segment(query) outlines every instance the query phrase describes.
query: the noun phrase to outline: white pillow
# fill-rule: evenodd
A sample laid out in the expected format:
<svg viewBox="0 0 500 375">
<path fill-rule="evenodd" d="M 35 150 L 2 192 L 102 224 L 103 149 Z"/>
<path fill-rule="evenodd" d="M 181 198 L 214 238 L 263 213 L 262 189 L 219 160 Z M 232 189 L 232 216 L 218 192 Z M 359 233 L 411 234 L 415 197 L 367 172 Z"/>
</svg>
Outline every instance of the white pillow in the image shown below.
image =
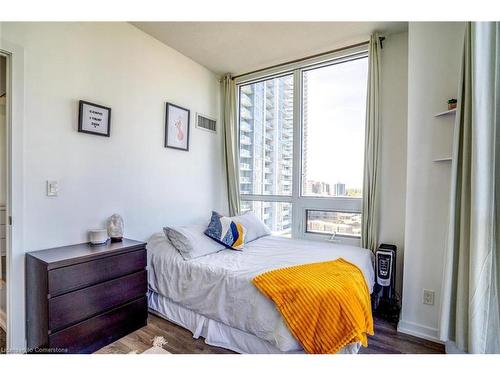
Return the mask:
<svg viewBox="0 0 500 375">
<path fill-rule="evenodd" d="M 270 230 L 263 221 L 258 218 L 253 212 L 250 211 L 244 214 L 236 216 L 229 218 L 236 222 L 241 223 L 246 230 L 245 237 L 245 243 L 250 242 L 262 237 L 267 236 L 272 234 Z"/>
<path fill-rule="evenodd" d="M 164 232 L 167 237 L 175 248 L 178 250 L 182 257 L 186 260 L 192 259 L 217 252 L 226 248 L 224 246 L 214 241 L 204 234 L 206 226 L 202 225 L 191 225 L 187 226 L 164 227 Z"/>
</svg>

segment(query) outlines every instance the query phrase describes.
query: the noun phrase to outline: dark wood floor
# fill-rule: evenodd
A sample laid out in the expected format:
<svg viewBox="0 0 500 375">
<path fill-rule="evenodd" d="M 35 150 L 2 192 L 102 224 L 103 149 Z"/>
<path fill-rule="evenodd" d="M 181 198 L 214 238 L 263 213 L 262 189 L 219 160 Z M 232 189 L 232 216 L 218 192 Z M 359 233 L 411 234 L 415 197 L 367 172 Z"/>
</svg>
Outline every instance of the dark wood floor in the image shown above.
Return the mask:
<svg viewBox="0 0 500 375">
<path fill-rule="evenodd" d="M 191 332 L 154 315 L 150 314 L 148 318 L 148 325 L 101 349 L 96 353 L 108 353 L 125 354 L 134 351 L 141 353 L 152 346 L 152 341 L 155 336 L 162 336 L 166 339 L 167 343 L 163 345 L 164 349 L 175 354 L 232 354 L 232 351 L 204 344 L 204 339 L 193 339 Z M 361 348 L 360 353 L 367 354 L 439 354 L 444 353 L 443 345 L 397 332 L 395 326 L 382 320 L 375 319 L 375 335 L 369 338 L 369 344 L 367 348 Z M 5 353 L 6 341 L 6 333 L 0 328 L 0 353 Z"/>
<path fill-rule="evenodd" d="M 167 342 L 162 348 L 173 354 L 234 354 L 233 352 L 225 349 L 212 346 L 205 344 L 203 338 L 194 339 L 191 332 L 152 314 L 149 314 L 147 326 L 140 329 L 105 347 L 96 352 L 100 354 L 126 354 L 135 351 L 139 353 L 151 348 L 153 340 L 155 336 L 163 336 Z"/>
<path fill-rule="evenodd" d="M 203 338 L 193 340 L 191 332 L 154 315 L 150 314 L 148 318 L 148 325 L 109 345 L 96 352 L 107 354 L 114 353 L 125 354 L 134 351 L 140 353 L 152 346 L 152 341 L 155 336 L 162 336 L 166 339 L 167 343 L 163 345 L 164 349 L 175 354 L 232 354 L 233 352 L 228 350 L 212 346 L 205 344 Z M 368 347 L 361 349 L 360 353 L 367 354 L 439 354 L 444 353 L 444 349 L 443 345 L 397 332 L 395 326 L 387 322 L 375 318 L 375 335 L 370 337 Z"/>
<path fill-rule="evenodd" d="M 374 326 L 375 336 L 369 336 L 367 348 L 361 348 L 360 353 L 365 354 L 444 354 L 445 350 L 444 345 L 409 335 L 397 332 L 396 325 L 380 319 L 374 318 Z"/>
</svg>

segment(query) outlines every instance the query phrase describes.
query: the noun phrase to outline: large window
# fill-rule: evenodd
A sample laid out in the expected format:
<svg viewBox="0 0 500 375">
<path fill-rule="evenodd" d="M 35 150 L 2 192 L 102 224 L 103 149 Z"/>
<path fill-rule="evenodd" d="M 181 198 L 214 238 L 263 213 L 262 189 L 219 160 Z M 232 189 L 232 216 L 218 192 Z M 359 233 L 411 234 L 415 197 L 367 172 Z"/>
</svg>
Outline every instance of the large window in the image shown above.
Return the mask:
<svg viewBox="0 0 500 375">
<path fill-rule="evenodd" d="M 303 90 L 302 101 L 302 194 L 308 196 L 333 197 L 361 197 L 362 191 L 364 151 L 364 137 L 367 79 L 367 58 L 363 58 L 329 66 L 302 71 L 302 86 Z"/>
<path fill-rule="evenodd" d="M 252 77 L 250 81 L 239 82 L 239 154 L 241 211 L 253 211 L 266 223 L 274 234 L 297 237 L 306 237 L 337 234 L 344 238 L 358 239 L 360 230 L 364 148 L 364 135 L 367 77 L 367 50 L 359 50 L 347 57 L 343 56 L 295 67 L 278 75 L 266 74 L 266 78 Z"/>
</svg>

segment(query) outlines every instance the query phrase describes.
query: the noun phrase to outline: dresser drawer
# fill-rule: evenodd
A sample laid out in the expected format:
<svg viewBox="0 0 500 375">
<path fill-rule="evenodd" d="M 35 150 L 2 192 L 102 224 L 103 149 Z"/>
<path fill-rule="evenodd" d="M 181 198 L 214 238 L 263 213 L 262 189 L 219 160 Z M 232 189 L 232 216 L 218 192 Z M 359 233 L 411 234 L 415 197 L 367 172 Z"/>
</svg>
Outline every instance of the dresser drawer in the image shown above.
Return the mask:
<svg viewBox="0 0 500 375">
<path fill-rule="evenodd" d="M 146 325 L 147 321 L 147 300 L 145 296 L 127 304 L 62 330 L 56 333 L 49 335 L 49 346 L 55 353 L 59 352 L 76 353 L 91 353 L 100 348 Z"/>
<path fill-rule="evenodd" d="M 83 320 L 143 296 L 147 293 L 147 272 L 143 270 L 138 272 L 69 293 L 64 294 L 49 300 L 49 314 L 52 318 L 49 323 L 49 330 L 52 332 Z"/>
<path fill-rule="evenodd" d="M 48 295 L 52 297 L 75 290 L 135 272 L 146 268 L 146 250 L 142 249 L 122 254 L 99 259 L 65 267 L 55 269 L 48 272 Z"/>
</svg>

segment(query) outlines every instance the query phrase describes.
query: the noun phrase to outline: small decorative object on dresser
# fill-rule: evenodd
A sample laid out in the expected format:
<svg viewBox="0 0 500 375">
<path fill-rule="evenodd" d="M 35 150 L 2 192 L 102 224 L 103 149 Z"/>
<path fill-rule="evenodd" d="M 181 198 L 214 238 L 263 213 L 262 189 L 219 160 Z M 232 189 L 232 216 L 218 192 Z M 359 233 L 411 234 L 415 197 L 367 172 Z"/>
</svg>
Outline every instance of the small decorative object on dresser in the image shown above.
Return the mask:
<svg viewBox="0 0 500 375">
<path fill-rule="evenodd" d="M 32 252 L 26 255 L 26 285 L 27 345 L 29 353 L 91 353 L 108 344 L 146 325 L 147 321 L 147 287 L 146 252 L 145 243 L 127 239 L 119 243 L 111 243 L 98 247 L 93 247 L 87 243 Z"/>
<path fill-rule="evenodd" d="M 166 103 L 165 133 L 165 147 L 188 151 L 189 149 L 189 139 L 190 117 L 190 112 L 189 110 L 170 103 Z"/>
<path fill-rule="evenodd" d="M 108 220 L 108 234 L 111 239 L 111 242 L 118 242 L 122 241 L 124 230 L 124 224 L 123 220 L 121 216 L 117 214 L 113 214 Z"/>
<path fill-rule="evenodd" d="M 108 240 L 108 231 L 105 229 L 93 229 L 88 231 L 89 241 L 91 245 L 100 245 L 105 244 Z"/>
</svg>

